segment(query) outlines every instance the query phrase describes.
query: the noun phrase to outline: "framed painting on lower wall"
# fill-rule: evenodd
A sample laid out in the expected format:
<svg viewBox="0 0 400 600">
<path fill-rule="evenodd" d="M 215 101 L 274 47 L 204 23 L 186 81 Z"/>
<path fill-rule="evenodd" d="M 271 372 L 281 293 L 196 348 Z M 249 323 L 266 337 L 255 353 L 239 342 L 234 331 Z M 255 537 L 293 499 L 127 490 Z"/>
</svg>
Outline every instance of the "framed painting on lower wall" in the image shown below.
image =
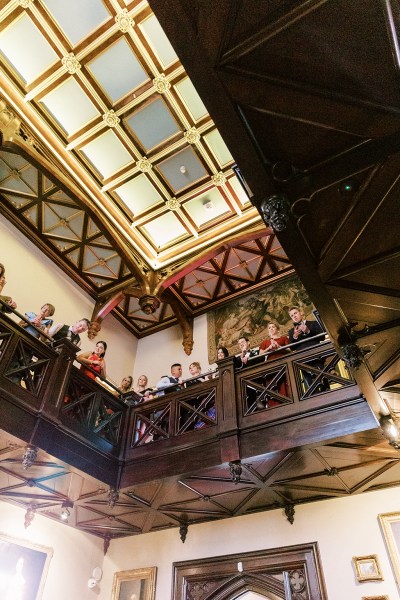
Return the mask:
<svg viewBox="0 0 400 600">
<path fill-rule="evenodd" d="M 112 594 L 112 600 L 154 600 L 155 594 L 156 572 L 156 567 L 151 567 L 147 568 L 137 569 L 117 572 L 114 575 Z"/>
<path fill-rule="evenodd" d="M 4 534 L 0 533 L 0 596 L 1 600 L 41 600 L 46 577 L 53 551 L 52 549 L 23 540 L 13 538 Z"/>
<path fill-rule="evenodd" d="M 400 587 L 400 511 L 378 515 L 379 520 L 386 543 L 396 580 L 399 587 Z"/>
</svg>

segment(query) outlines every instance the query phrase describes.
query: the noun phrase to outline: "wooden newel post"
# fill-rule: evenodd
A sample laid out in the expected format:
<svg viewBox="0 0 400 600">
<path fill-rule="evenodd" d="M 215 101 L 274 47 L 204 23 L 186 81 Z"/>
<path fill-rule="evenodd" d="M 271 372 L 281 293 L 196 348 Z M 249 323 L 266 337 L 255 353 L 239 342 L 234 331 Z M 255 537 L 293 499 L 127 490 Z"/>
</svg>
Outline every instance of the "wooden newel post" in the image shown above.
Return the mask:
<svg viewBox="0 0 400 600">
<path fill-rule="evenodd" d="M 217 403 L 218 429 L 221 446 L 221 463 L 235 461 L 240 459 L 238 420 L 236 401 L 234 357 L 230 356 L 218 362 L 219 368 L 219 378 L 217 390 Z"/>
<path fill-rule="evenodd" d="M 79 348 L 65 338 L 56 343 L 54 347 L 58 355 L 54 363 L 43 397 L 42 409 L 44 413 L 50 414 L 54 417 L 58 417 L 62 404 L 63 404 L 69 381 L 70 375 L 74 360 Z"/>
</svg>

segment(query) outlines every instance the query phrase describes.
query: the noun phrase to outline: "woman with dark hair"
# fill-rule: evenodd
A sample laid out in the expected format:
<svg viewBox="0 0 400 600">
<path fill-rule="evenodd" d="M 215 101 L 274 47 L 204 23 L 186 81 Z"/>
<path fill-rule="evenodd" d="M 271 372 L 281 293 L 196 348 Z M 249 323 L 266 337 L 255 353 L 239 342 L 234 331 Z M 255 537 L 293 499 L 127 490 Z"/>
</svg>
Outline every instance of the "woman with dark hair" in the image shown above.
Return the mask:
<svg viewBox="0 0 400 600">
<path fill-rule="evenodd" d="M 221 360 L 229 356 L 229 352 L 227 348 L 224 346 L 219 346 L 217 349 L 217 360 Z"/>
<path fill-rule="evenodd" d="M 107 347 L 107 343 L 104 341 L 100 341 L 96 343 L 95 348 L 93 352 L 86 352 L 81 354 L 77 356 L 77 361 L 82 364 L 81 369 L 85 375 L 94 380 L 98 374 L 99 375 L 104 378 L 106 377 L 106 366 L 104 358 L 106 351 Z M 88 366 L 90 370 L 86 368 Z"/>
</svg>

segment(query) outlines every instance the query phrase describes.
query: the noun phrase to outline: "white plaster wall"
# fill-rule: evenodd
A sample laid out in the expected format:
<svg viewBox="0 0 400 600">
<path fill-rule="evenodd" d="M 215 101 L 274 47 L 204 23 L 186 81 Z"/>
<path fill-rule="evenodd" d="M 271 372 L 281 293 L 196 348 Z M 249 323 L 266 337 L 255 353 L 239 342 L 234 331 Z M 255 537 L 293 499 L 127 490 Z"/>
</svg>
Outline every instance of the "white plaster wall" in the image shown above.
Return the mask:
<svg viewBox="0 0 400 600">
<path fill-rule="evenodd" d="M 208 357 L 207 336 L 207 315 L 201 315 L 194 320 L 194 346 L 190 356 L 185 354 L 182 344 L 182 334 L 179 326 L 175 326 L 139 340 L 134 371 L 134 378 L 136 383 L 138 377 L 142 374 L 147 374 L 149 381 L 149 385 L 155 385 L 162 375 L 166 375 L 170 373 L 170 365 L 176 362 L 181 363 L 183 368 L 183 378 L 190 378 L 188 367 L 194 361 L 200 362 L 203 372 L 207 372 L 209 367 Z"/>
<path fill-rule="evenodd" d="M 53 552 L 43 592 L 42 600 L 97 600 L 99 588 L 89 589 L 87 583 L 94 567 L 103 565 L 103 545 L 102 540 L 51 520 L 36 514 L 31 525 L 25 530 L 24 525 L 24 510 L 0 501 L 0 532 L 19 540 L 26 540 L 31 543 L 52 548 Z"/>
<path fill-rule="evenodd" d="M 23 314 L 28 311 L 33 311 L 37 312 L 44 303 L 49 302 L 55 306 L 56 311 L 53 317 L 55 323 L 60 322 L 72 324 L 81 317 L 91 318 L 94 305 L 93 299 L 86 294 L 31 242 L 0 215 L 0 261 L 6 266 L 6 277 L 7 283 L 3 293 L 12 297 L 18 303 L 18 311 Z M 137 339 L 124 328 L 112 315 L 108 315 L 102 323 L 102 329 L 97 336 L 98 340 L 104 339 L 108 345 L 106 358 L 107 366 L 107 375 L 119 385 L 123 377 L 132 374 L 135 359 L 137 344 Z M 81 347 L 82 351 L 92 350 L 94 343 L 83 334 Z"/>
<path fill-rule="evenodd" d="M 157 566 L 156 600 L 167 600 L 171 598 L 173 562 L 258 550 L 318 541 L 329 600 L 360 600 L 364 596 L 388 595 L 391 600 L 400 598 L 377 517 L 381 513 L 400 511 L 400 487 L 351 497 L 327 500 L 296 507 L 294 524 L 290 526 L 281 509 L 273 511 L 233 518 L 189 527 L 187 538 L 184 544 L 180 541 L 178 529 L 169 530 L 112 541 L 104 562 L 104 573 L 99 600 L 109 600 L 112 587 L 113 572 L 144 567 Z M 359 583 L 356 579 L 351 557 L 377 554 L 384 577 L 384 581 Z"/>
</svg>

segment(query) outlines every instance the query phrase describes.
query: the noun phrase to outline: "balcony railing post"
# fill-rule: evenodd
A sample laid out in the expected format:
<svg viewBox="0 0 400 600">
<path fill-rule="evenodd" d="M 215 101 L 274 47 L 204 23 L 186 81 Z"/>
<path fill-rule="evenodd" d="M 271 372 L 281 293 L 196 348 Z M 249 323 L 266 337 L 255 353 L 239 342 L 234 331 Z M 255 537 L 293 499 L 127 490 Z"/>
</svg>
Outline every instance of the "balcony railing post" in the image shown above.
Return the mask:
<svg viewBox="0 0 400 600">
<path fill-rule="evenodd" d="M 45 391 L 43 397 L 42 410 L 48 414 L 58 418 L 61 407 L 64 401 L 66 390 L 68 385 L 72 367 L 77 352 L 79 348 L 73 344 L 67 339 L 63 339 L 58 342 L 56 347 L 58 355 L 55 362 Z"/>
<path fill-rule="evenodd" d="M 218 374 L 217 399 L 218 431 L 221 444 L 221 462 L 230 462 L 240 459 L 239 442 L 238 417 L 236 403 L 234 357 L 230 356 L 218 362 Z"/>
</svg>

